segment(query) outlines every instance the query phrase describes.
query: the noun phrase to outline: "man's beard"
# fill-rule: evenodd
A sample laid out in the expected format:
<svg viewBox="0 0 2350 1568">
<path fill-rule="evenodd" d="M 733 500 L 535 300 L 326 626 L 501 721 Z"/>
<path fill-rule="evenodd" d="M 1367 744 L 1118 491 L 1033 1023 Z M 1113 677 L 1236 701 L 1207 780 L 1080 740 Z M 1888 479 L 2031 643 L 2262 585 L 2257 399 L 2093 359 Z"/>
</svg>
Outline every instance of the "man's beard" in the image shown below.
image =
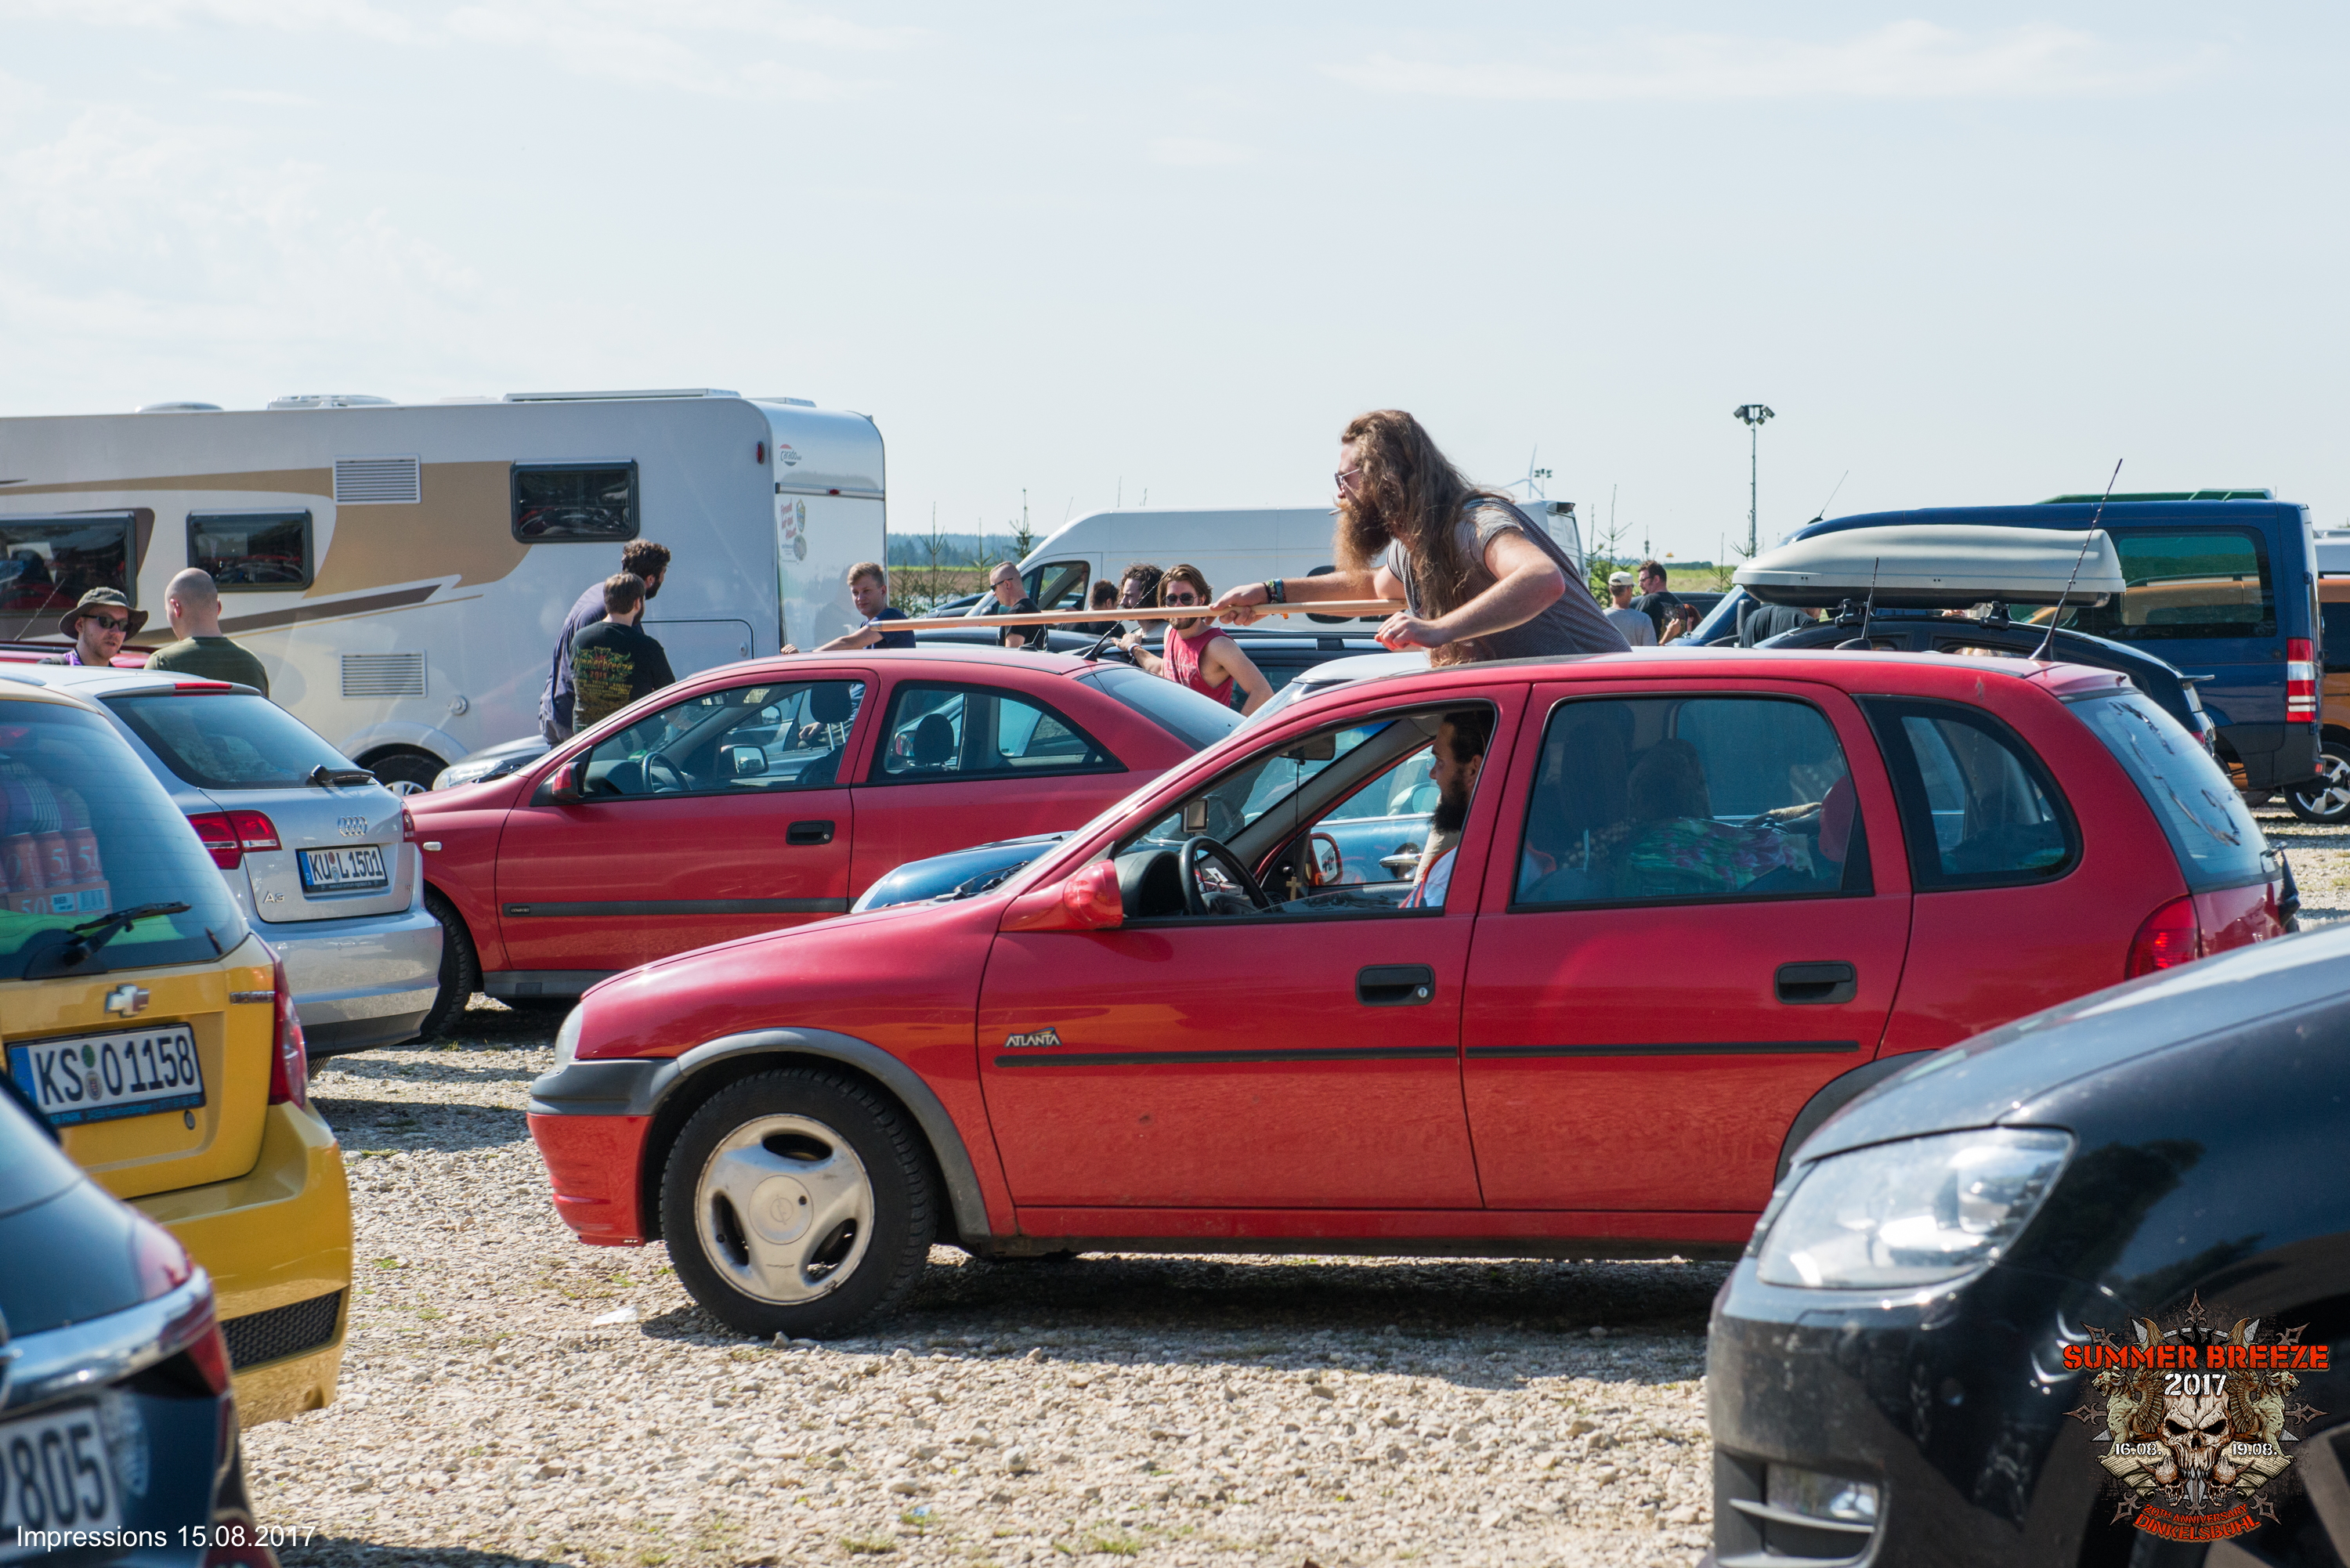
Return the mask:
<svg viewBox="0 0 2350 1568">
<path fill-rule="evenodd" d="M 644 593 L 644 598 L 649 601 L 657 596 L 660 586 L 660 580 L 657 578 L 647 585 Z"/>
<path fill-rule="evenodd" d="M 1392 535 L 1385 522 L 1371 512 L 1359 495 L 1342 498 L 1337 508 L 1338 524 L 1337 539 L 1342 562 L 1351 568 L 1366 568 L 1375 566 L 1391 543 Z"/>
<path fill-rule="evenodd" d="M 1470 804 L 1470 796 L 1467 789 L 1449 786 L 1440 791 L 1439 801 L 1431 813 L 1430 826 L 1434 831 L 1449 835 L 1459 833 L 1465 827 Z"/>
</svg>

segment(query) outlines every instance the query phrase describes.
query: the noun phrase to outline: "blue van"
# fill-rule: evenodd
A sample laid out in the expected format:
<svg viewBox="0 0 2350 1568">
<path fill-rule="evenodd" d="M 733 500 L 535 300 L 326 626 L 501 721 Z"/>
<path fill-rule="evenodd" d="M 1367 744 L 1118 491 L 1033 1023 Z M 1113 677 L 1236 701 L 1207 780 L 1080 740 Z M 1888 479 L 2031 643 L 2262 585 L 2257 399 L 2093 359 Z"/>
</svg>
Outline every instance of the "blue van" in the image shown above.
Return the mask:
<svg viewBox="0 0 2350 1568">
<path fill-rule="evenodd" d="M 2029 505 L 1933 508 L 1856 514 L 1811 523 L 1789 536 L 1796 539 L 1845 529 L 1909 524 L 1963 524 L 2080 530 L 2095 519 L 2116 544 L 2128 588 L 2107 606 L 2067 607 L 2063 625 L 2140 648 L 2199 680 L 2199 696 L 2218 727 L 2217 750 L 2247 791 L 2276 790 L 2311 779 L 2317 771 L 2320 741 L 2315 685 L 2319 639 L 2315 551 L 2307 507 L 2276 501 L 2272 490 L 2241 490 L 2116 494 L 2100 507 L 2097 495 L 2067 495 Z M 1742 615 L 1757 601 L 1737 589 L 1715 607 L 1690 636 L 1694 641 L 1734 641 Z M 2302 701 L 2289 711 L 2288 681 Z"/>
</svg>

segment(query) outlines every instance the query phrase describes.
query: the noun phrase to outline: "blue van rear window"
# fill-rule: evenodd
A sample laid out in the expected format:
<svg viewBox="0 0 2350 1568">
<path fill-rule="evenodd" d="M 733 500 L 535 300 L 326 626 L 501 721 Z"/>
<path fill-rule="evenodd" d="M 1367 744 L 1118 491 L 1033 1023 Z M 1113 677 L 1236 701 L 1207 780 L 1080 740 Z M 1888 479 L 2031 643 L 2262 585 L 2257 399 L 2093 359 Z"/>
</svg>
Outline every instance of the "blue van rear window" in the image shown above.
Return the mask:
<svg viewBox="0 0 2350 1568">
<path fill-rule="evenodd" d="M 2266 840 L 2230 780 L 2201 745 L 2143 695 L 2133 691 L 2077 699 L 2070 704 L 2127 772 L 2164 829 L 2189 888 L 2198 892 L 2267 879 Z"/>
<path fill-rule="evenodd" d="M 2113 602 L 2066 612 L 2064 624 L 2082 631 L 2126 643 L 2217 638 L 2272 638 L 2278 634 L 2274 593 L 2266 549 L 2259 534 L 2247 529 L 2154 530 L 2112 529 L 2126 587 Z"/>
</svg>

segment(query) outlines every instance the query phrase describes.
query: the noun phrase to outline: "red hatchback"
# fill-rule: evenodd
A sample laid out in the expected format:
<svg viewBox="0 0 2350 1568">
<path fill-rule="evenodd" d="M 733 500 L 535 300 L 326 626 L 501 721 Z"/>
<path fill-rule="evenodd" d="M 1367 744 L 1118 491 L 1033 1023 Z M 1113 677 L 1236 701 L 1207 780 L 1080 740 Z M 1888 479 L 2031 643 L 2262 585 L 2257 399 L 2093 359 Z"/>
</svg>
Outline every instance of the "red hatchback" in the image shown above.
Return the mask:
<svg viewBox="0 0 2350 1568">
<path fill-rule="evenodd" d="M 900 1299 L 935 1236 L 982 1254 L 1106 1249 L 1732 1256 L 1747 1240 L 1786 1153 L 1829 1112 L 1918 1054 L 2136 974 L 2280 932 L 2282 866 L 2200 744 L 2113 671 L 1932 655 L 1741 653 L 1477 665 L 1339 688 L 1219 744 L 1105 813 L 990 895 L 870 913 L 652 964 L 593 989 L 563 1026 L 556 1069 L 534 1085 L 530 1120 L 565 1220 L 591 1243 L 666 1241 L 681 1281 L 713 1314 L 748 1333 L 837 1334 Z"/>
<path fill-rule="evenodd" d="M 983 841 L 1070 827 L 1231 732 L 1240 717 L 1206 698 L 1123 665 L 979 649 L 790 657 L 733 664 L 691 678 L 628 708 L 513 776 L 407 797 L 423 848 L 428 905 L 445 929 L 441 992 L 423 1029 L 434 1033 L 477 988 L 512 1001 L 571 998 L 608 975 L 671 954 L 844 913 L 861 891 L 898 865 Z"/>
</svg>

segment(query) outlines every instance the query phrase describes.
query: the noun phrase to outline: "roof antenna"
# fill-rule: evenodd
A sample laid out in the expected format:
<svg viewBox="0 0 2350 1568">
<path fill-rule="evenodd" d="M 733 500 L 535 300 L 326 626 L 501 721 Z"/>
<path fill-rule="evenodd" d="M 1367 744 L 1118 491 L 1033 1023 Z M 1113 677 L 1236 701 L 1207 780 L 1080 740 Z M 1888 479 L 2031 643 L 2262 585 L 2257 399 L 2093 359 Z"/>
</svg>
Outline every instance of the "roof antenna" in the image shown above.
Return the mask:
<svg viewBox="0 0 2350 1568">
<path fill-rule="evenodd" d="M 2065 602 L 2077 578 L 2078 570 L 2095 531 L 2103 508 L 2110 495 L 2123 461 L 2118 459 L 2083 541 L 2066 585 L 2051 614 L 2045 637 L 2031 657 L 2035 662 L 2045 659 L 2053 644 L 2054 637 Z"/>
<path fill-rule="evenodd" d="M 1832 490 L 1829 496 L 1819 510 L 1805 526 L 1824 520 L 1826 507 L 1833 504 L 1835 494 L 1840 492 L 1842 484 L 1850 476 L 1848 468 Z"/>
</svg>

